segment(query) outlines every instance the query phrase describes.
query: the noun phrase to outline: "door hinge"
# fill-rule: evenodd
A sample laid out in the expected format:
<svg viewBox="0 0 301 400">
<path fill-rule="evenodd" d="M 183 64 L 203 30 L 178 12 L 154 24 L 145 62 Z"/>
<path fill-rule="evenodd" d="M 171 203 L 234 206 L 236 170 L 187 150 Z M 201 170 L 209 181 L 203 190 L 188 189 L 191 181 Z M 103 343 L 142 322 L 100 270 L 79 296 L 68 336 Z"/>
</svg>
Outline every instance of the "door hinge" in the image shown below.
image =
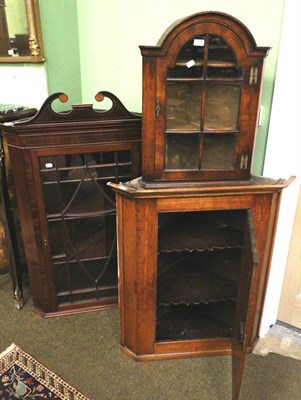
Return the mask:
<svg viewBox="0 0 301 400">
<path fill-rule="evenodd" d="M 258 67 L 251 67 L 250 70 L 249 85 L 255 85 L 257 84 L 258 76 Z"/>
<path fill-rule="evenodd" d="M 245 324 L 242 322 L 240 322 L 239 333 L 239 342 L 242 346 L 243 345 L 245 337 Z"/>
<path fill-rule="evenodd" d="M 240 165 L 240 169 L 242 170 L 246 170 L 248 167 L 248 155 L 246 154 L 242 155 L 241 154 Z"/>
<path fill-rule="evenodd" d="M 159 117 L 161 109 L 160 102 L 159 100 L 156 100 L 155 110 L 156 112 L 156 116 Z"/>
</svg>

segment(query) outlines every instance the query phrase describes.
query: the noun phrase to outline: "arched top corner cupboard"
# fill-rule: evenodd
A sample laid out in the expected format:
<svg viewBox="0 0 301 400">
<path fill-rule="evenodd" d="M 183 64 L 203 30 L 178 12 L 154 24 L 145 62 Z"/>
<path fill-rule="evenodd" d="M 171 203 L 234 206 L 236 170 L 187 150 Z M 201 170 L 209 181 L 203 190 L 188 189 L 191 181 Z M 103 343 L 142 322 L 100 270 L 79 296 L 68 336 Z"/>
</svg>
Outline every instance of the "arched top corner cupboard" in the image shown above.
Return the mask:
<svg viewBox="0 0 301 400">
<path fill-rule="evenodd" d="M 249 179 L 256 130 L 262 74 L 264 59 L 268 52 L 269 47 L 258 47 L 251 33 L 241 22 L 229 15 L 218 12 L 203 12 L 177 21 L 166 30 L 156 46 L 140 46 L 143 62 L 143 149 L 142 178 L 146 186 L 160 183 L 196 181 L 245 180 Z"/>
</svg>

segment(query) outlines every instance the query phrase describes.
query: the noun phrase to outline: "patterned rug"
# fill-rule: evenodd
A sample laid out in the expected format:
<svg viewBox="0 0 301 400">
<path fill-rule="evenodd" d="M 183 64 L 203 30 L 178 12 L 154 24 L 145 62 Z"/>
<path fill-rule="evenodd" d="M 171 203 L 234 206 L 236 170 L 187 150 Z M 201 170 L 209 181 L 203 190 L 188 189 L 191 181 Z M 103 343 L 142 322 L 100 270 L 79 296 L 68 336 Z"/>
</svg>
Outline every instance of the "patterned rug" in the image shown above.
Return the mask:
<svg viewBox="0 0 301 400">
<path fill-rule="evenodd" d="M 0 354 L 0 400 L 12 400 L 16 399 L 23 400 L 41 400 L 45 399 L 58 400 L 89 400 L 89 399 L 65 382 L 57 375 L 50 371 L 38 362 L 32 357 L 13 343 L 10 347 Z"/>
</svg>

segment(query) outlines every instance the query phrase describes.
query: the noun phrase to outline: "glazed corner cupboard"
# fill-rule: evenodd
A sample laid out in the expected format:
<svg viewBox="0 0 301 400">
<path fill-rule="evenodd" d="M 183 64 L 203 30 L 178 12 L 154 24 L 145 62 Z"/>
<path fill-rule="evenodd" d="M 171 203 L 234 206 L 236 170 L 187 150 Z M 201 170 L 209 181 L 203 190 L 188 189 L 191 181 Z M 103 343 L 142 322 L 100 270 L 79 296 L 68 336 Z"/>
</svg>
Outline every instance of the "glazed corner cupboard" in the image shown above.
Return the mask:
<svg viewBox="0 0 301 400">
<path fill-rule="evenodd" d="M 157 46 L 140 46 L 143 59 L 143 152 L 142 174 L 145 185 L 153 186 L 170 180 L 179 181 L 246 179 L 250 178 L 250 171 L 257 119 L 263 64 L 268 48 L 257 47 L 254 39 L 246 27 L 234 18 L 222 13 L 209 12 L 194 15 L 174 24 L 164 33 Z"/>
<path fill-rule="evenodd" d="M 258 48 L 250 32 L 236 19 L 222 13 L 211 12 L 197 14 L 177 22 L 166 31 L 156 47 L 141 46 L 143 62 L 142 173 L 142 177 L 123 184 L 108 183 L 117 194 L 119 284 L 121 333 L 120 344 L 123 351 L 137 361 L 216 355 L 232 355 L 233 375 L 233 400 L 239 397 L 245 354 L 253 348 L 258 336 L 281 192 L 294 177 L 286 181 L 250 176 L 250 170 L 256 127 L 263 63 L 268 48 Z"/>
<path fill-rule="evenodd" d="M 139 161 L 141 134 L 141 115 L 131 114 L 111 92 L 99 92 L 96 96 L 97 102 L 107 98 L 111 103 L 111 108 L 105 111 L 93 108 L 91 104 L 73 105 L 70 111 L 56 113 L 51 106 L 56 99 L 65 102 L 69 99 L 64 93 L 57 93 L 48 98 L 36 116 L 29 120 L 4 126 L 10 156 L 25 251 L 34 307 L 35 311 L 44 316 L 53 316 L 98 309 L 114 307 L 118 305 L 118 293 L 115 210 L 115 200 L 113 191 L 106 185 L 108 181 L 119 182 L 139 176 Z"/>
</svg>

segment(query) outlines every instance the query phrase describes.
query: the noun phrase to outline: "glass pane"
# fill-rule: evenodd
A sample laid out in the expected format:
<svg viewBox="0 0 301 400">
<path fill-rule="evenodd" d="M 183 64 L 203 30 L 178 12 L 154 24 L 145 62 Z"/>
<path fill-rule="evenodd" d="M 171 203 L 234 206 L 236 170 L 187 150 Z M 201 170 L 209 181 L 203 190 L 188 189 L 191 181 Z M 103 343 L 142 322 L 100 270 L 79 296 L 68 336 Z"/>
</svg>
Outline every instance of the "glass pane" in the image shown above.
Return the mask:
<svg viewBox="0 0 301 400">
<path fill-rule="evenodd" d="M 117 259 L 116 238 L 115 215 L 108 215 L 99 218 L 73 219 L 66 220 L 62 219 L 49 221 L 49 229 L 50 247 L 52 256 L 54 276 L 59 303 L 87 300 L 91 300 L 107 296 L 117 295 Z"/>
<path fill-rule="evenodd" d="M 167 69 L 167 78 L 182 78 L 187 77 L 191 78 L 196 77 L 201 77 L 203 73 L 203 61 L 204 53 L 205 37 L 200 36 L 193 39 L 185 44 L 180 51 L 176 60 L 175 67 Z"/>
<path fill-rule="evenodd" d="M 85 301 L 96 301 L 108 297 L 117 299 L 118 292 L 117 281 L 116 210 L 114 193 L 107 185 L 108 181 L 118 182 L 122 180 L 129 180 L 132 176 L 131 150 L 117 151 L 46 156 L 39 158 L 40 173 L 47 217 L 49 245 L 52 262 L 58 302 L 60 304 L 68 304 Z"/>
<path fill-rule="evenodd" d="M 115 208 L 114 192 L 106 185 L 109 180 L 117 182 L 120 180 L 129 180 L 132 175 L 130 157 L 130 151 L 124 151 L 120 152 L 110 152 L 86 154 L 76 154 L 61 156 L 49 156 L 40 158 L 40 167 L 46 210 L 48 216 L 55 214 L 63 214 L 66 216 L 100 212 L 101 211 L 109 211 Z"/>
<path fill-rule="evenodd" d="M 165 169 L 198 169 L 199 149 L 199 136 L 194 134 L 192 135 L 170 134 L 166 134 L 165 166 Z"/>
<path fill-rule="evenodd" d="M 54 271 L 55 286 L 58 293 L 59 302 L 62 303 L 65 299 L 65 302 L 70 301 L 70 296 L 73 301 L 80 300 L 90 300 L 96 297 L 104 297 L 104 290 L 111 288 L 110 292 L 114 291 L 117 296 L 117 289 L 116 285 L 117 279 L 117 259 L 113 257 L 107 265 L 106 260 L 93 260 L 86 261 L 79 265 L 78 263 L 68 264 L 60 264 L 55 266 Z M 101 273 L 101 280 L 98 280 Z M 108 295 L 112 295 L 112 293 L 107 293 Z"/>
<path fill-rule="evenodd" d="M 227 135 L 219 134 L 215 135 L 211 134 L 205 134 L 204 136 L 203 151 L 202 156 L 201 169 L 226 169 L 233 168 L 234 163 L 234 159 L 236 139 L 236 135 Z"/>
<path fill-rule="evenodd" d="M 242 76 L 242 70 L 236 67 L 236 59 L 234 54 L 231 48 L 227 44 L 224 40 L 217 36 L 211 36 L 209 40 L 208 54 L 207 75 L 210 77 L 238 77 Z"/>
<path fill-rule="evenodd" d="M 201 106 L 201 86 L 199 82 L 167 82 L 166 95 L 166 130 L 189 130 L 200 131 Z"/>
<path fill-rule="evenodd" d="M 207 84 L 206 89 L 205 107 L 204 124 L 204 130 L 223 130 L 228 131 L 237 130 L 238 115 L 240 98 L 241 86 L 237 84 L 225 85 L 227 84 Z"/>
<path fill-rule="evenodd" d="M 62 218 L 50 219 L 48 224 L 49 230 L 49 241 L 51 254 L 55 263 L 64 262 L 73 262 L 79 259 L 96 258 L 101 258 L 106 256 L 110 253 L 112 246 L 115 246 L 115 214 L 92 218 L 88 218 L 66 219 Z"/>
</svg>

